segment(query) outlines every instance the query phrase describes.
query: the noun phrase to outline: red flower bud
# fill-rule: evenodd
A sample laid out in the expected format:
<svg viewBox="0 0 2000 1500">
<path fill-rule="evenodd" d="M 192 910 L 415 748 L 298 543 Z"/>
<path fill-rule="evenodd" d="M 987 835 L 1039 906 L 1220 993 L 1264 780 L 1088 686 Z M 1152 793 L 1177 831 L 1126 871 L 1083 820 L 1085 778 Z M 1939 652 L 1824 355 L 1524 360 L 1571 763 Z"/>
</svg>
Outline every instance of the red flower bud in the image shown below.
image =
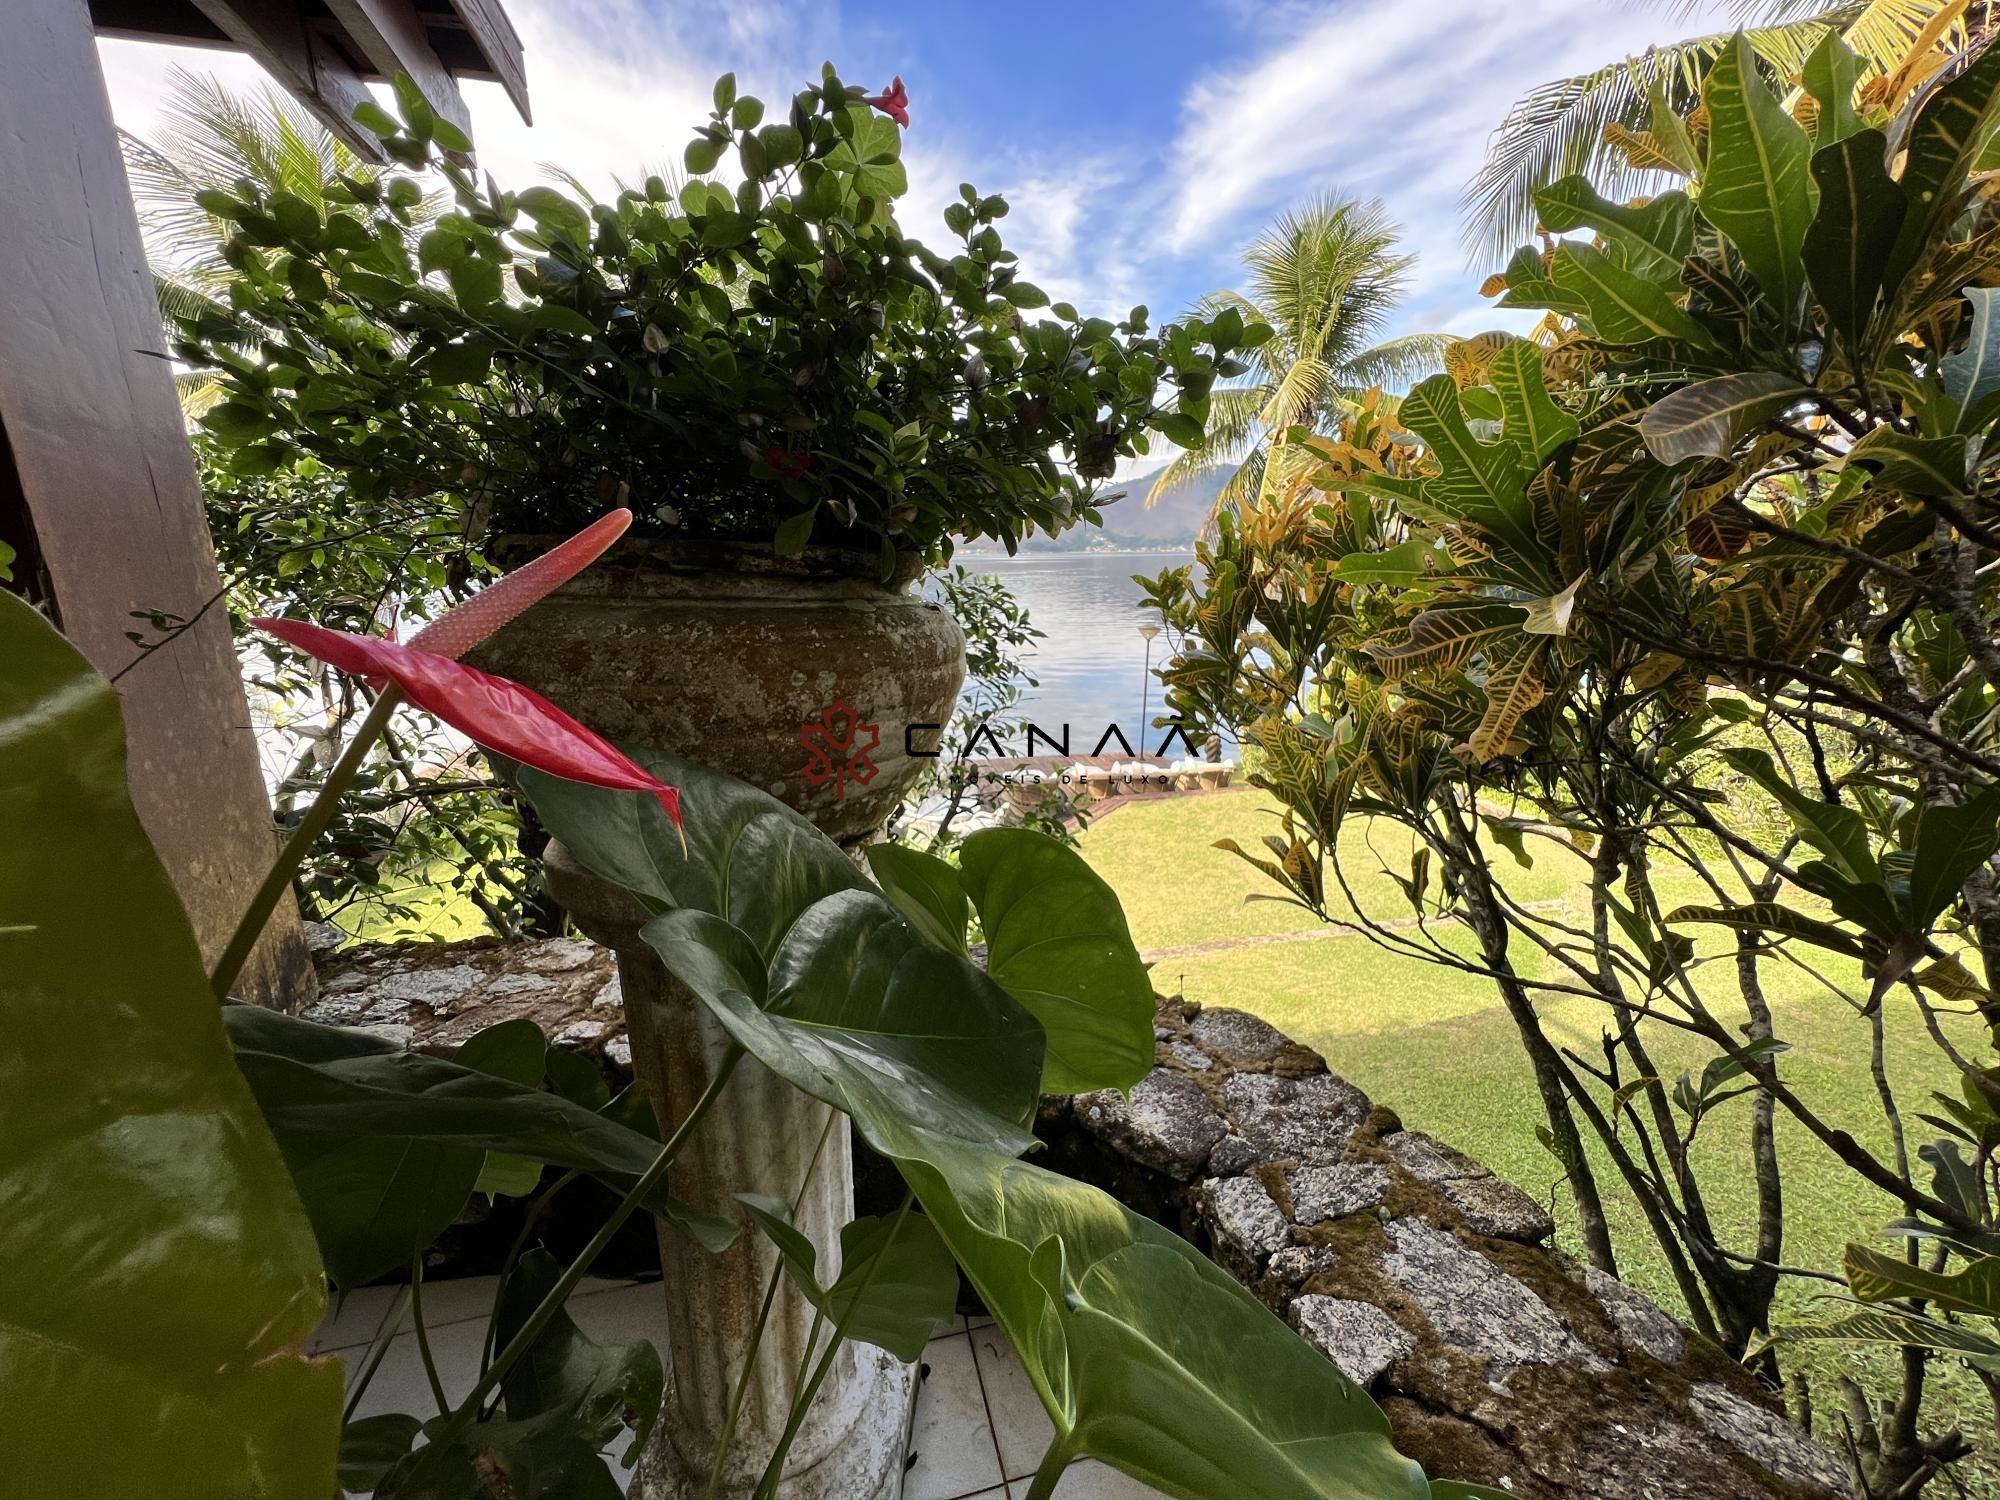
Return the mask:
<svg viewBox="0 0 2000 1500">
<path fill-rule="evenodd" d="M 908 97 L 903 81 L 898 74 L 893 80 L 890 88 L 880 95 L 866 97 L 863 102 L 885 113 L 901 127 L 907 128 L 909 124 Z"/>
</svg>

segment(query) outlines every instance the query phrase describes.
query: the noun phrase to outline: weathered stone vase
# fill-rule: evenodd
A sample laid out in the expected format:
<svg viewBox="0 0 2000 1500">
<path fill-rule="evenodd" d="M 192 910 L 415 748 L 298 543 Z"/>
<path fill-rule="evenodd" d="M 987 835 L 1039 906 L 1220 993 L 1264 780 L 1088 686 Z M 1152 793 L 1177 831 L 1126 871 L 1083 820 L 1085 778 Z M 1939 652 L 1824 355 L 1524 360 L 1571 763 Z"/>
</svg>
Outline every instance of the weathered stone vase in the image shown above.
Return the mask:
<svg viewBox="0 0 2000 1500">
<path fill-rule="evenodd" d="M 890 583 L 880 581 L 877 556 L 814 548 L 797 558 L 778 558 L 768 546 L 719 542 L 628 540 L 475 652 L 471 663 L 522 682 L 611 739 L 658 746 L 728 771 L 793 806 L 840 843 L 853 845 L 879 830 L 923 767 L 910 750 L 934 750 L 963 678 L 964 640 L 951 616 L 909 592 L 919 567 L 913 558 Z M 858 760 L 826 752 L 824 735 L 846 742 L 844 717 L 825 727 L 826 716 L 843 704 L 856 718 Z"/>
<path fill-rule="evenodd" d="M 614 740 L 661 746 L 739 776 L 798 809 L 843 845 L 856 849 L 880 828 L 923 767 L 908 750 L 934 748 L 963 680 L 963 639 L 953 619 L 909 593 L 916 569 L 884 585 L 869 558 L 817 551 L 789 560 L 752 545 L 627 542 L 483 646 L 472 662 L 530 687 Z M 762 1340 L 751 1340 L 776 1251 L 748 1225 L 729 1251 L 713 1256 L 673 1233 L 660 1234 L 670 1339 L 668 1398 L 634 1491 L 650 1500 L 691 1500 L 705 1494 L 737 1380 L 749 1368 L 747 1392 L 721 1472 L 722 1496 L 748 1498 L 787 1423 L 813 1310 L 784 1277 Z M 839 1274 L 839 1229 L 854 1216 L 848 1130 L 829 1111 L 746 1058 L 677 1161 L 670 1182 L 678 1197 L 701 1210 L 743 1219 L 733 1195 L 749 1191 L 797 1203 L 796 1224 L 815 1244 L 823 1283 Z M 552 888 L 586 934 L 616 951 L 635 1067 L 669 1132 L 707 1087 L 729 1047 L 726 1033 L 637 937 L 647 915 L 628 894 L 594 879 L 551 844 L 546 860 Z M 779 1491 L 780 1500 L 895 1500 L 900 1495 L 915 1372 L 873 1346 L 845 1345 L 796 1437 Z"/>
</svg>

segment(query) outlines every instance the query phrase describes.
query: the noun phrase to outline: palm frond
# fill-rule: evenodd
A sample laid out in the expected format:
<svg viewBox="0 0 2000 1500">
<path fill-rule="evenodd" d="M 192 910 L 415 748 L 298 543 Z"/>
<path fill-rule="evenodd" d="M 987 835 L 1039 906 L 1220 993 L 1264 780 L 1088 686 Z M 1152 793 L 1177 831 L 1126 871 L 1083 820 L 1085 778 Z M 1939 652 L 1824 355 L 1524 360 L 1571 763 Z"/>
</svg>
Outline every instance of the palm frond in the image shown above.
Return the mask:
<svg viewBox="0 0 2000 1500">
<path fill-rule="evenodd" d="M 1647 86 L 1657 83 L 1668 106 L 1685 113 L 1698 102 L 1701 78 L 1732 32 L 1714 32 L 1649 50 L 1645 55 L 1539 85 L 1517 101 L 1490 138 L 1486 159 L 1463 196 L 1463 241 L 1475 261 L 1495 263 L 1534 234 L 1534 189 L 1576 172 L 1586 172 L 1608 196 L 1621 197 L 1658 189 L 1662 174 L 1633 168 L 1604 138 L 1608 127 L 1640 128 L 1647 121 Z M 1893 65 L 1945 0 L 1868 0 L 1868 4 L 1806 5 L 1794 0 L 1741 0 L 1737 12 L 1768 22 L 1745 33 L 1755 51 L 1781 80 L 1789 80 L 1829 29 L 1840 28 L 1865 65 L 1880 72 Z"/>
<path fill-rule="evenodd" d="M 1213 474 L 1228 466 L 1240 465 L 1260 450 L 1263 431 L 1256 418 L 1264 397 L 1261 388 L 1247 385 L 1221 388 L 1212 393 L 1207 427 L 1208 439 L 1202 449 L 1181 451 L 1164 467 L 1148 490 L 1143 504 L 1150 509 L 1164 494 L 1180 485 Z"/>
<path fill-rule="evenodd" d="M 1378 385 L 1388 389 L 1407 386 L 1444 368 L 1444 350 L 1453 341 L 1450 335 L 1418 333 L 1386 341 L 1352 356 L 1335 371 L 1342 386 L 1361 390 Z"/>
</svg>

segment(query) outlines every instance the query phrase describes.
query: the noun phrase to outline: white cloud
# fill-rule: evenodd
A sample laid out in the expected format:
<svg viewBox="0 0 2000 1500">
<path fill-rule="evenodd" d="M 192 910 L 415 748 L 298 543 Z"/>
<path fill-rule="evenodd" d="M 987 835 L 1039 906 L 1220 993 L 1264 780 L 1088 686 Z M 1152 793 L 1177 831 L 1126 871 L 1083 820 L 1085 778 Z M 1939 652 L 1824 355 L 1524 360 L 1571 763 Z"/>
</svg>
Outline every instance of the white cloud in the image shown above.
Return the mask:
<svg viewBox="0 0 2000 1500">
<path fill-rule="evenodd" d="M 1236 254 L 1278 210 L 1320 190 L 1384 198 L 1420 259 L 1398 327 L 1470 332 L 1509 321 L 1482 304 L 1458 243 L 1458 197 L 1506 108 L 1530 86 L 1701 28 L 1702 21 L 1599 0 L 1514 0 L 1502 16 L 1482 0 L 1284 0 L 1281 24 L 1260 6 L 1241 28 L 1252 50 L 1181 84 L 1177 124 L 1160 132 L 1158 148 L 1078 146 L 1072 120 L 1040 132 L 1023 120 L 996 136 L 987 120 L 953 118 L 912 79 L 919 119 L 905 147 L 912 188 L 901 214 L 906 228 L 942 249 L 948 237 L 938 217 L 963 179 L 1007 196 L 1011 211 L 1001 230 L 1029 279 L 1087 311 L 1116 316 L 1142 300 L 1164 319 L 1195 295 L 1232 280 Z M 707 116 L 712 78 L 728 68 L 775 113 L 824 58 L 897 51 L 894 33 L 858 29 L 833 6 L 794 0 L 741 0 L 728 6 L 637 0 L 510 0 L 508 10 L 523 38 L 536 126 L 523 125 L 497 84 L 465 84 L 482 162 L 505 184 L 537 181 L 546 162 L 565 166 L 598 191 L 662 165 L 678 165 L 692 127 Z M 157 117 L 170 65 L 213 71 L 241 87 L 261 77 L 254 65 L 234 55 L 109 41 L 100 44 L 119 122 L 143 135 Z"/>
</svg>

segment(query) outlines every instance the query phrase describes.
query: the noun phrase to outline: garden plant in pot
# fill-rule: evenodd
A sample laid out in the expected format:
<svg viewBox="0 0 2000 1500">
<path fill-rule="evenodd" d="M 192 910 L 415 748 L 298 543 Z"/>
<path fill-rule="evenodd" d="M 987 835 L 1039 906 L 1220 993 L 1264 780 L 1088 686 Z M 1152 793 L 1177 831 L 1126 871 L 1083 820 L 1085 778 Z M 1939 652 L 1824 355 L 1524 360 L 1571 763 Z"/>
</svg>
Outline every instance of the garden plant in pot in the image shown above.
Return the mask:
<svg viewBox="0 0 2000 1500">
<path fill-rule="evenodd" d="M 657 174 L 603 203 L 542 186 L 507 192 L 469 170 L 460 136 L 404 88 L 401 124 L 374 106 L 358 115 L 396 161 L 446 180 L 453 207 L 432 217 L 416 178 L 348 182 L 323 206 L 253 186 L 203 193 L 202 204 L 229 225 L 234 308 L 183 322 L 180 354 L 219 371 L 224 398 L 205 416 L 225 468 L 254 473 L 310 456 L 344 475 L 358 505 L 422 492 L 462 503 L 468 542 L 502 554 L 629 504 L 639 523 L 615 556 L 484 649 L 481 663 L 530 685 L 610 736 L 679 746 L 797 806 L 836 839 L 852 843 L 878 828 L 921 768 L 905 746 L 906 726 L 943 724 L 963 675 L 958 630 L 909 588 L 963 536 L 1017 540 L 1098 519 L 1095 503 L 1121 458 L 1146 453 L 1151 432 L 1198 447 L 1211 386 L 1269 331 L 1234 314 L 1151 331 L 1144 307 L 1119 322 L 1084 317 L 1023 279 L 996 226 L 1008 205 L 965 184 L 943 216 L 952 253 L 934 253 L 898 223 L 904 90 L 866 98 L 828 69 L 774 118 L 725 75 L 676 189 Z"/>
<path fill-rule="evenodd" d="M 454 206 L 432 217 L 415 178 L 347 182 L 321 206 L 250 185 L 202 194 L 202 206 L 231 225 L 232 309 L 184 322 L 179 353 L 217 368 L 224 397 L 204 418 L 230 466 L 254 475 L 308 457 L 344 476 L 358 508 L 420 492 L 461 502 L 468 546 L 502 556 L 628 505 L 638 522 L 616 551 L 486 643 L 475 658 L 623 743 L 672 746 L 789 804 L 850 850 L 879 828 L 920 769 L 905 733 L 946 722 L 964 671 L 958 627 L 909 591 L 925 566 L 948 559 L 955 537 L 1018 538 L 1094 520 L 1097 489 L 1156 432 L 1199 445 L 1209 388 L 1261 334 L 1234 314 L 1151 333 L 1142 307 L 1118 323 L 1080 316 L 1021 278 L 994 225 L 1007 206 L 966 186 L 943 218 L 959 245 L 946 257 L 905 236 L 892 210 L 908 184 L 900 157 L 905 91 L 865 98 L 829 69 L 776 120 L 723 77 L 677 192 L 657 175 L 609 202 L 583 202 L 547 186 L 509 193 L 469 170 L 463 138 L 402 86 L 402 122 L 371 106 L 357 116 L 398 163 L 443 174 Z M 756 1488 L 760 1452 L 789 1451 L 788 1497 L 892 1493 L 914 1375 L 902 1359 L 847 1351 L 801 1404 L 799 1353 L 820 1313 L 798 1286 L 771 1280 L 772 1249 L 748 1234 L 721 1250 L 662 1227 L 674 1370 L 652 1484 L 657 1495 Z M 674 1192 L 696 1212 L 741 1222 L 744 1192 L 789 1206 L 791 1231 L 824 1268 L 839 1266 L 853 1209 L 848 1135 L 826 1101 L 741 1056 L 725 1020 L 671 973 L 641 932 L 656 913 L 646 872 L 553 845 L 550 883 L 587 933 L 617 950 L 636 1067 L 670 1136 L 702 1109 L 705 1123 L 675 1167 Z M 759 817 L 737 830 L 744 869 L 762 840 L 797 846 L 802 826 Z M 633 827 L 622 846 L 648 867 L 662 850 Z M 789 889 L 782 849 L 761 849 L 782 897 Z M 741 175 L 733 189 L 712 177 L 727 153 Z"/>
</svg>

